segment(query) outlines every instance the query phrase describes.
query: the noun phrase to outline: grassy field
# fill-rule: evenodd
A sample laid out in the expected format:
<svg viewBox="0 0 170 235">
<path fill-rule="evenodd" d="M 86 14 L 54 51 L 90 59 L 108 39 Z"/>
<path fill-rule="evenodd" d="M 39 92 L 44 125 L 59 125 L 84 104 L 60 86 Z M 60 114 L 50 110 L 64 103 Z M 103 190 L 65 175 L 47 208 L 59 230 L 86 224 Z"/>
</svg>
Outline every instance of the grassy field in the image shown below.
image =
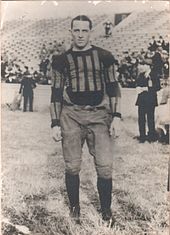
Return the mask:
<svg viewBox="0 0 170 235">
<path fill-rule="evenodd" d="M 80 197 L 81 199 L 81 225 L 77 225 L 69 218 L 68 202 L 64 182 L 64 163 L 62 155 L 61 143 L 56 143 L 51 139 L 50 120 L 50 116 L 47 108 L 31 113 L 24 113 L 20 111 L 11 112 L 3 103 L 2 112 L 2 212 L 4 219 L 2 226 L 2 235 L 16 235 L 29 233 L 32 235 L 122 235 L 139 235 L 168 234 L 168 207 L 166 190 L 167 178 L 167 166 L 170 149 L 169 145 L 162 145 L 158 143 L 148 143 L 140 144 L 132 137 L 138 134 L 137 127 L 137 119 L 133 113 L 124 115 L 122 135 L 115 140 L 114 168 L 113 173 L 113 189 L 112 210 L 116 220 L 115 226 L 111 228 L 108 224 L 104 224 L 98 211 L 99 205 L 96 183 L 96 175 L 92 157 L 88 153 L 86 146 L 84 147 L 81 177 Z M 30 230 L 28 232 L 19 232 L 16 226 L 10 224 L 21 226 Z"/>
</svg>

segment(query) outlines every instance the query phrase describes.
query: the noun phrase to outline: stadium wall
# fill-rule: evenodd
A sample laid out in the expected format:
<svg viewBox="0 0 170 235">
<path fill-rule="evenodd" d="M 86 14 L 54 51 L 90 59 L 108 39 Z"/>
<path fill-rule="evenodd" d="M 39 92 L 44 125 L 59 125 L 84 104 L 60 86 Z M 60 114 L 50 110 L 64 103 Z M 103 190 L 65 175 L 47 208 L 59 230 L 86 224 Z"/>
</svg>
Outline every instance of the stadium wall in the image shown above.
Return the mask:
<svg viewBox="0 0 170 235">
<path fill-rule="evenodd" d="M 122 116 L 125 117 L 137 117 L 137 107 L 135 106 L 136 94 L 136 90 L 132 88 L 122 88 L 122 99 L 121 103 L 122 111 Z M 37 87 L 34 91 L 34 110 L 37 111 L 44 112 L 48 112 L 49 108 L 50 99 L 51 91 L 51 87 L 48 85 L 37 85 Z M 12 103 L 13 99 L 15 95 L 19 90 L 20 86 L 20 84 L 12 84 L 2 83 L 1 86 L 1 102 L 3 106 L 7 103 Z"/>
</svg>

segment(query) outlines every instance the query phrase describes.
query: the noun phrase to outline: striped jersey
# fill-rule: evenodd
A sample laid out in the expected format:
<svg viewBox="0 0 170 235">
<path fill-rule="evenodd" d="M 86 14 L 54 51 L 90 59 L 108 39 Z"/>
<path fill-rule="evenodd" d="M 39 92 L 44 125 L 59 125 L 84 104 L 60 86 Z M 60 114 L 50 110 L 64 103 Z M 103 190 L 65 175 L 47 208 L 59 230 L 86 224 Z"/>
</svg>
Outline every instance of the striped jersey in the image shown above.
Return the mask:
<svg viewBox="0 0 170 235">
<path fill-rule="evenodd" d="M 110 52 L 96 46 L 92 46 L 91 48 L 85 51 L 74 51 L 70 49 L 62 55 L 54 57 L 52 63 L 53 76 L 52 83 L 52 87 L 51 106 L 55 115 L 52 115 L 52 119 L 59 118 L 58 112 L 60 108 L 55 106 L 62 104 L 63 100 L 69 103 L 79 105 L 84 105 L 97 106 L 101 104 L 104 96 L 107 94 L 109 98 L 120 96 L 120 92 L 118 84 L 115 75 L 114 65 L 116 61 L 112 54 Z"/>
</svg>

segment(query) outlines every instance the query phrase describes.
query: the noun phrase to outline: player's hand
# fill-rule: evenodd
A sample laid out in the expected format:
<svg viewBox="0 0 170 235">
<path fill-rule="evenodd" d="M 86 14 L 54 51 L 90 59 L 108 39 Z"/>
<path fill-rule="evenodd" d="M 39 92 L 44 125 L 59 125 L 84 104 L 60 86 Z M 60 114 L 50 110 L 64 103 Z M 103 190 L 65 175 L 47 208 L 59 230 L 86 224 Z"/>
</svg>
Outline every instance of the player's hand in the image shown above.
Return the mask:
<svg viewBox="0 0 170 235">
<path fill-rule="evenodd" d="M 62 140 L 61 133 L 61 128 L 58 126 L 56 126 L 52 128 L 52 137 L 54 141 L 58 142 Z"/>
<path fill-rule="evenodd" d="M 112 136 L 115 138 L 120 136 L 121 128 L 121 119 L 118 117 L 114 117 L 111 123 L 109 131 L 111 137 Z"/>
</svg>

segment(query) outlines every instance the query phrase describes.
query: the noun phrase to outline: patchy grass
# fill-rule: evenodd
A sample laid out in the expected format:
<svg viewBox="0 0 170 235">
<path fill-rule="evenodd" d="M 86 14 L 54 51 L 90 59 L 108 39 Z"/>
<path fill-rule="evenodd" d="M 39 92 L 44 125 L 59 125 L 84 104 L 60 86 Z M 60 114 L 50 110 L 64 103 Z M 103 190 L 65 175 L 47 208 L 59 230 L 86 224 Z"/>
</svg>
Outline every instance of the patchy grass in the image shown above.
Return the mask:
<svg viewBox="0 0 170 235">
<path fill-rule="evenodd" d="M 12 112 L 3 106 L 2 113 L 2 215 L 14 224 L 26 226 L 31 231 L 31 235 L 39 234 L 52 235 L 133 235 L 141 234 L 150 235 L 167 231 L 168 223 L 168 207 L 166 197 L 167 169 L 168 156 L 170 152 L 169 146 L 157 143 L 149 144 L 150 143 L 140 144 L 132 138 L 137 134 L 137 119 L 130 116 L 124 116 L 122 135 L 115 142 L 115 147 L 113 177 L 113 190 L 112 209 L 116 222 L 114 227 L 110 227 L 109 225 L 102 222 L 99 212 L 99 203 L 96 185 L 96 175 L 92 157 L 88 153 L 86 146 L 84 147 L 82 168 L 81 175 L 81 186 L 80 190 L 81 206 L 81 225 L 75 225 L 69 216 L 68 203 L 64 182 L 64 162 L 62 156 L 61 143 L 54 143 L 50 134 L 50 118 L 49 113 L 45 111 L 30 113 L 23 113 L 20 111 Z M 2 229 L 2 235 L 16 235 L 21 234 L 16 230 L 3 222 Z"/>
</svg>

